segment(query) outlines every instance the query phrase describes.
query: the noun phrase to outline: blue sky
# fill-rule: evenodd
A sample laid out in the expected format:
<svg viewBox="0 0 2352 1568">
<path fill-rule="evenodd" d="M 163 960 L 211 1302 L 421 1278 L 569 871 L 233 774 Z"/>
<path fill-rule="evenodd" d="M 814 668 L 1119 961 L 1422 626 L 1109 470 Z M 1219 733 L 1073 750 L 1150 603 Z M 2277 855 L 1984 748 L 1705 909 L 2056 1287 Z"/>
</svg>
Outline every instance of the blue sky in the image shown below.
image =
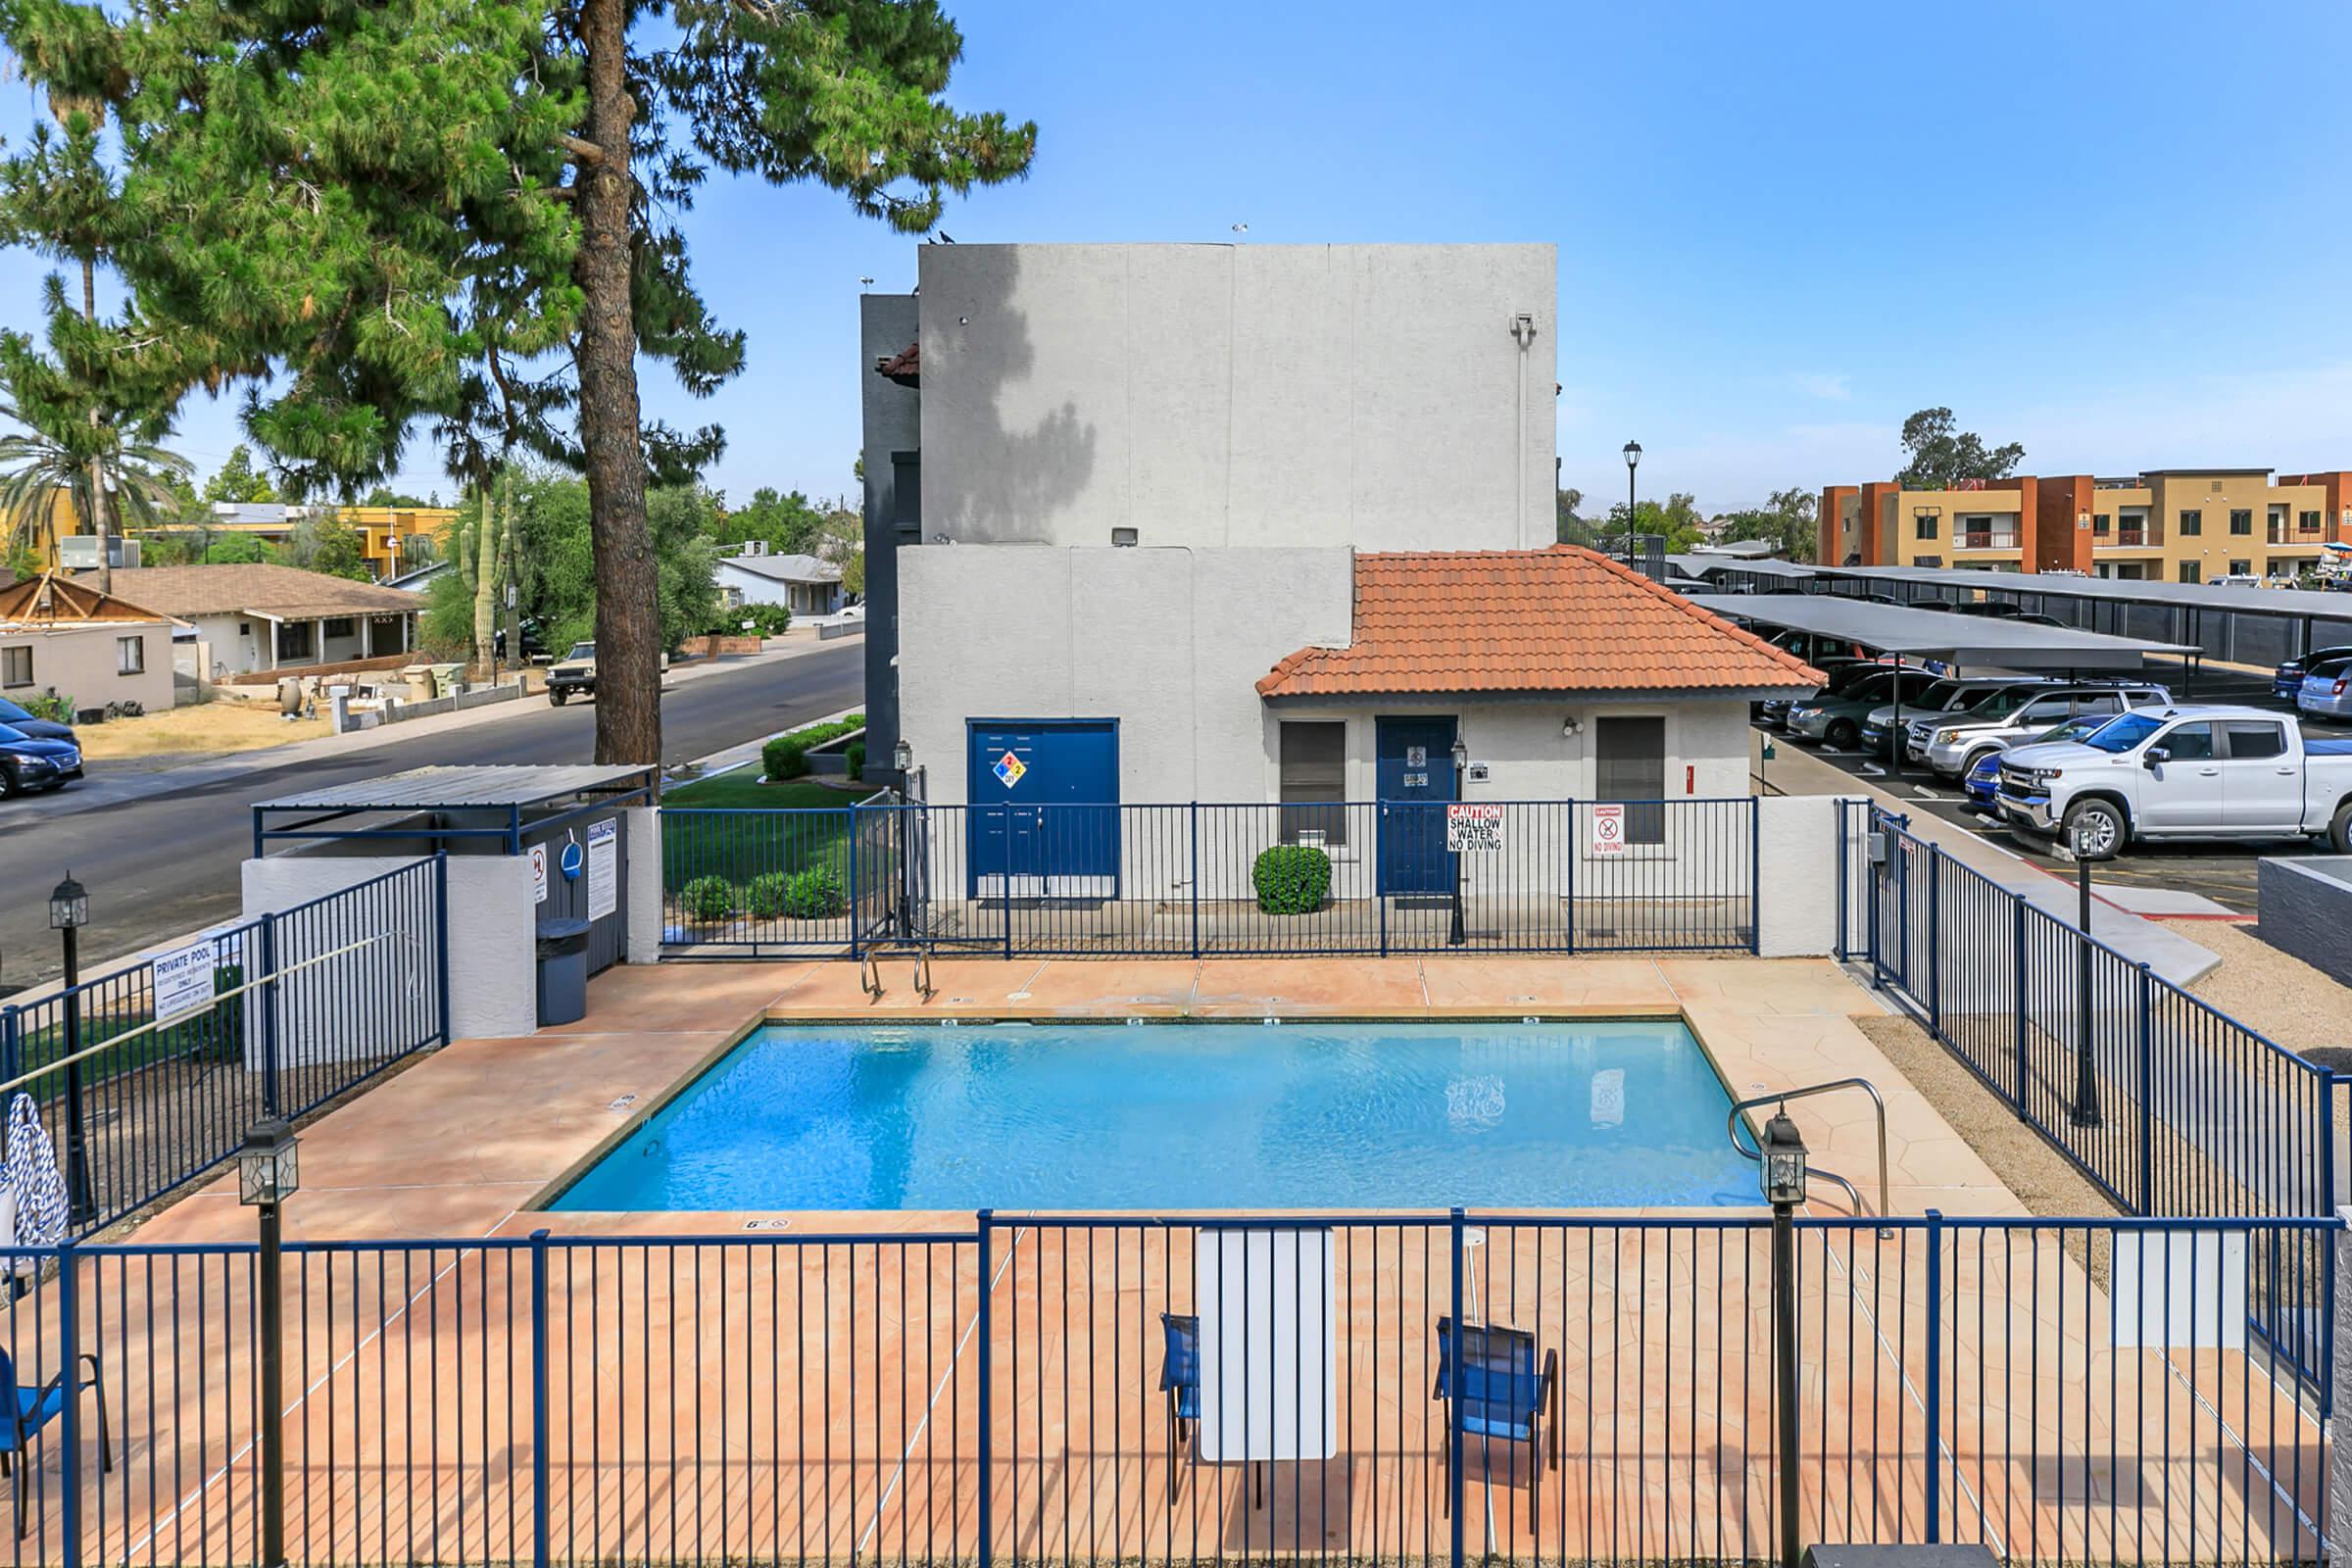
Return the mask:
<svg viewBox="0 0 2352 1568">
<path fill-rule="evenodd" d="M 2352 9 L 2339 5 L 1596 6 L 1144 5 L 948 0 L 968 40 L 952 97 L 1037 120 L 1041 149 L 1030 179 L 956 202 L 943 225 L 960 241 L 1226 240 L 1245 221 L 1248 243 L 1548 240 L 1560 247 L 1559 442 L 1566 482 L 1605 499 L 1621 493 L 1623 441 L 1643 442 L 1642 493 L 1690 489 L 1709 511 L 1757 502 L 1772 488 L 1882 477 L 1897 466 L 1896 427 L 1912 409 L 1945 403 L 1990 441 L 2024 441 L 2030 472 L 2193 466 L 2352 466 L 2352 203 L 2344 199 L 2352 127 L 2326 69 L 2352 48 Z M 715 314 L 750 332 L 750 368 L 718 396 L 699 405 L 649 372 L 649 414 L 724 423 L 731 445 L 710 477 L 739 500 L 760 484 L 846 493 L 858 438 L 856 299 L 861 274 L 889 290 L 912 283 L 913 246 L 820 192 L 730 181 L 710 190 L 688 222 Z M 181 448 L 209 470 L 237 439 L 233 403 L 196 398 L 183 414 Z M 22 325 L 33 319 L 40 263 L 20 253 L 0 258 L 0 314 Z M 0 94 L 0 130 L 20 134 L 27 102 L 21 84 Z M 418 443 L 410 486 L 448 490 Z"/>
</svg>

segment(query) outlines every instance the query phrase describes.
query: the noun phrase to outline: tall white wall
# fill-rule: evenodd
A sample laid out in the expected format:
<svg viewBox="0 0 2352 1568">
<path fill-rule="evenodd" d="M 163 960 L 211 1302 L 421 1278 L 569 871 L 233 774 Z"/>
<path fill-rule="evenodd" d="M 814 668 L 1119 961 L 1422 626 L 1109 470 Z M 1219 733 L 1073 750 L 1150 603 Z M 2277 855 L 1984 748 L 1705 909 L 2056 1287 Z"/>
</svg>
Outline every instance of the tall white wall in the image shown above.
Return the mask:
<svg viewBox="0 0 2352 1568">
<path fill-rule="evenodd" d="M 1265 800 L 1269 732 L 1254 682 L 1282 658 L 1307 644 L 1345 644 L 1352 621 L 1352 560 L 1347 549 L 1223 550 L 926 546 L 900 551 L 902 724 L 936 802 L 965 802 L 966 718 L 1110 718 L 1120 720 L 1121 798 L 1135 802 Z"/>
<path fill-rule="evenodd" d="M 1143 545 L 1238 546 L 1351 545 L 1366 549 L 1530 548 L 1553 540 L 1556 254 L 1552 245 L 1090 245 L 925 246 L 920 249 L 924 540 L 1109 545 L 1113 527 L 1135 527 Z M 1524 344 L 1511 328 L 1520 315 L 1534 325 Z"/>
</svg>

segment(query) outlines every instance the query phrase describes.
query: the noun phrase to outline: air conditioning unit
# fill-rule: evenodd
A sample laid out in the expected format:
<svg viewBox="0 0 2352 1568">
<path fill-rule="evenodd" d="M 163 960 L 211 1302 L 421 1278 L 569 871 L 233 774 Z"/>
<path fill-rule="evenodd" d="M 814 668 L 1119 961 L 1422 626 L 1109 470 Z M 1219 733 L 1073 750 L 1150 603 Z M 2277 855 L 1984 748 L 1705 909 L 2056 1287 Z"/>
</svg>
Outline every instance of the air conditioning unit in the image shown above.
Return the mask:
<svg viewBox="0 0 2352 1568">
<path fill-rule="evenodd" d="M 61 568 L 74 571 L 95 569 L 101 564 L 101 539 L 95 534 L 77 534 L 64 537 L 57 542 Z M 140 565 L 140 542 L 111 535 L 103 543 L 105 564 L 117 570 Z"/>
</svg>

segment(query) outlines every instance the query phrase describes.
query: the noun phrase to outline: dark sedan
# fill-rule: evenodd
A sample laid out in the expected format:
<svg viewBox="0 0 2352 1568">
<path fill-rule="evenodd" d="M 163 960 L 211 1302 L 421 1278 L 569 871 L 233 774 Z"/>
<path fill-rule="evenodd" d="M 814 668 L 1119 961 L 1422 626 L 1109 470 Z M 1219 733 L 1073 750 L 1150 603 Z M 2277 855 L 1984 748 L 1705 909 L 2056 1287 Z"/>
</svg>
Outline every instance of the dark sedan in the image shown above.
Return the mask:
<svg viewBox="0 0 2352 1568">
<path fill-rule="evenodd" d="M 2295 702 L 2306 674 L 2316 665 L 2352 659 L 2352 646 L 2335 646 L 2317 649 L 2298 659 L 2287 661 L 2278 665 L 2274 677 L 2274 696 L 2282 701 Z"/>
<path fill-rule="evenodd" d="M 20 705 L 0 698 L 0 722 L 35 739 L 62 741 L 77 745 L 77 739 L 72 727 L 64 723 L 37 717 Z"/>
<path fill-rule="evenodd" d="M 0 722 L 0 793 L 11 796 L 63 787 L 67 783 L 83 775 L 79 749 L 71 742 L 37 738 L 13 725 Z"/>
</svg>

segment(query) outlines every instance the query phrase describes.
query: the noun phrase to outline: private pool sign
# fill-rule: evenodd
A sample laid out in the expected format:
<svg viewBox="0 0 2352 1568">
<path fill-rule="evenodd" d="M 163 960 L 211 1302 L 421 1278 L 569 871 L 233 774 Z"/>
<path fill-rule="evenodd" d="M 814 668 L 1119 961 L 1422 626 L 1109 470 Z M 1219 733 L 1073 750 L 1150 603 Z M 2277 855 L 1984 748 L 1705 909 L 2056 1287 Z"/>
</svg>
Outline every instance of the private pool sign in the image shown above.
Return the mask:
<svg viewBox="0 0 2352 1568">
<path fill-rule="evenodd" d="M 1446 847 L 1449 854 L 1500 852 L 1504 844 L 1503 806 L 1492 803 L 1451 803 L 1446 808 Z"/>
</svg>

